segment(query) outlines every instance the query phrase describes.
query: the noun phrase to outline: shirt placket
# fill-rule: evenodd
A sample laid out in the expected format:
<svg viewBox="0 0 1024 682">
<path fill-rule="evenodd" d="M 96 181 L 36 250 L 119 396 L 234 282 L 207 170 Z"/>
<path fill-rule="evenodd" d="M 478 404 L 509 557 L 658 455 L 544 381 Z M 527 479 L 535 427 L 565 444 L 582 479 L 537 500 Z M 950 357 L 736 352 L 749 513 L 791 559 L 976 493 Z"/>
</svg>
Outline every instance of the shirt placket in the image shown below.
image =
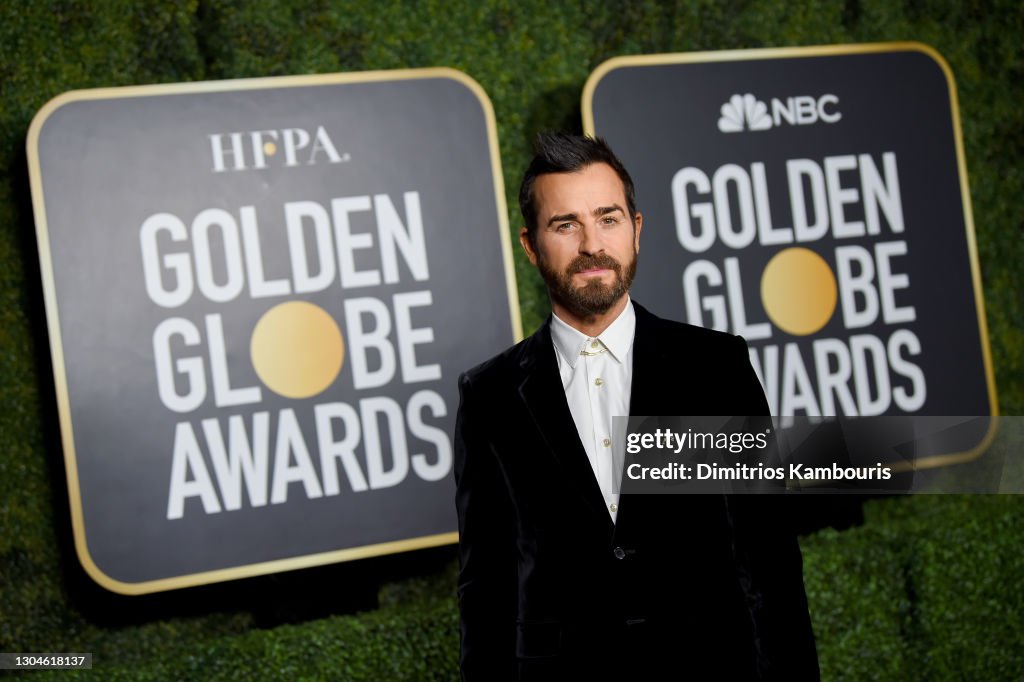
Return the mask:
<svg viewBox="0 0 1024 682">
<path fill-rule="evenodd" d="M 606 374 L 608 369 L 607 352 L 588 358 L 588 378 L 591 414 L 593 429 L 593 446 L 597 467 L 599 486 L 607 506 L 609 502 L 611 489 L 610 468 L 610 432 L 608 424 L 610 409 L 608 386 Z"/>
</svg>

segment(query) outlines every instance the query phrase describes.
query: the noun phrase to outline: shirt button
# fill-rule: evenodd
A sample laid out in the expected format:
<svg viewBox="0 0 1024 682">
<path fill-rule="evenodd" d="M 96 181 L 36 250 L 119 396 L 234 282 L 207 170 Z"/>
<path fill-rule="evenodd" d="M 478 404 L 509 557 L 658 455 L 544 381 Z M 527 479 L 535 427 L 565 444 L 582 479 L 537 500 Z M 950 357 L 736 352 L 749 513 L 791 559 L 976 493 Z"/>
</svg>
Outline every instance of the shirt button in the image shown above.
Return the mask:
<svg viewBox="0 0 1024 682">
<path fill-rule="evenodd" d="M 613 550 L 613 555 L 618 559 L 624 559 L 627 553 L 620 547 L 615 547 Z"/>
<path fill-rule="evenodd" d="M 605 448 L 606 447 L 610 447 L 611 443 L 610 439 L 606 438 L 604 438 L 602 442 Z"/>
<path fill-rule="evenodd" d="M 609 505 L 609 508 L 612 513 L 616 513 L 618 510 L 618 505 L 614 503 L 613 503 Z"/>
<path fill-rule="evenodd" d="M 594 382 L 596 386 L 600 386 L 603 384 L 603 380 L 599 377 L 597 378 L 596 378 Z"/>
<path fill-rule="evenodd" d="M 595 349 L 599 347 L 599 343 L 597 340 L 593 340 L 590 345 L 591 348 Z"/>
</svg>

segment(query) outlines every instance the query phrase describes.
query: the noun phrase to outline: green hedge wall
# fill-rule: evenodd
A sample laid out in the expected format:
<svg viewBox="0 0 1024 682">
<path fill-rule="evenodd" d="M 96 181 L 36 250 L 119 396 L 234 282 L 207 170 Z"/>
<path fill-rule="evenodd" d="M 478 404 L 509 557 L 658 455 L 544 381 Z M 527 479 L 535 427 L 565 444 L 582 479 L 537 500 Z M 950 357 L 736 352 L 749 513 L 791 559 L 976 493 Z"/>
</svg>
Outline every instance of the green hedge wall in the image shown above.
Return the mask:
<svg viewBox="0 0 1024 682">
<path fill-rule="evenodd" d="M 537 129 L 579 129 L 579 95 L 589 71 L 609 57 L 628 54 L 917 39 L 934 47 L 949 60 L 957 80 L 999 401 L 1004 414 L 1020 414 L 1024 401 L 1024 313 L 1022 307 L 1024 159 L 1024 52 L 1024 5 L 1017 0 L 961 2 L 957 0 L 782 0 L 571 2 L 527 0 L 331 2 L 327 0 L 12 1 L 0 7 L 0 651 L 93 651 L 103 677 L 148 679 L 282 677 L 361 679 L 426 679 L 454 677 L 457 635 L 451 554 L 433 554 L 429 561 L 390 565 L 380 595 L 373 580 L 358 582 L 375 593 L 347 602 L 340 572 L 319 574 L 317 585 L 335 595 L 318 608 L 302 603 L 296 617 L 263 614 L 256 605 L 268 594 L 279 602 L 308 579 L 271 578 L 134 601 L 105 595 L 82 576 L 69 544 L 68 517 L 56 431 L 24 148 L 26 130 L 35 111 L 54 95 L 73 89 L 149 83 L 445 65 L 460 69 L 479 81 L 494 102 L 512 226 L 519 224 L 514 193 Z M 872 502 L 865 527 L 842 533 L 822 532 L 805 539 L 807 582 L 825 677 L 831 679 L 1020 679 L 1024 666 L 1024 565 L 1021 558 L 1024 501 L 1015 497 L 946 497 Z M 525 331 L 535 329 L 547 312 L 539 278 L 517 253 L 516 268 Z M 379 607 L 351 615 L 328 615 L 377 602 Z"/>
</svg>

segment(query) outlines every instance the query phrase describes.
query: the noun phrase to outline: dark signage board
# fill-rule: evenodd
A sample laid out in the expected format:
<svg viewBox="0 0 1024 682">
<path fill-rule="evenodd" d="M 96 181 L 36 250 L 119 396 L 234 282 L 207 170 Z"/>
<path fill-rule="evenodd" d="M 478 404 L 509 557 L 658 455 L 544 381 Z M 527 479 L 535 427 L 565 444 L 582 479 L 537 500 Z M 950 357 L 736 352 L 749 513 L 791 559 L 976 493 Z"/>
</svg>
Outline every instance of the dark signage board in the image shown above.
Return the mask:
<svg viewBox="0 0 1024 682">
<path fill-rule="evenodd" d="M 634 297 L 664 317 L 742 335 L 749 343 L 753 365 L 765 389 L 773 413 L 785 420 L 795 416 L 951 415 L 994 416 L 997 411 L 955 86 L 949 66 L 934 49 L 916 42 L 621 57 L 602 63 L 590 77 L 583 95 L 584 129 L 608 140 L 632 174 L 644 223 Z M 939 446 L 918 453 L 917 467 L 964 461 L 979 455 L 994 436 L 995 419 L 964 419 L 956 423 L 972 425 Z"/>
<path fill-rule="evenodd" d="M 493 110 L 481 87 L 459 71 L 440 68 L 88 90 L 62 94 L 39 110 L 28 135 L 28 156 L 76 549 L 89 575 L 113 592 L 137 594 L 456 542 L 451 435 L 458 401 L 456 374 L 521 338 Z"/>
</svg>

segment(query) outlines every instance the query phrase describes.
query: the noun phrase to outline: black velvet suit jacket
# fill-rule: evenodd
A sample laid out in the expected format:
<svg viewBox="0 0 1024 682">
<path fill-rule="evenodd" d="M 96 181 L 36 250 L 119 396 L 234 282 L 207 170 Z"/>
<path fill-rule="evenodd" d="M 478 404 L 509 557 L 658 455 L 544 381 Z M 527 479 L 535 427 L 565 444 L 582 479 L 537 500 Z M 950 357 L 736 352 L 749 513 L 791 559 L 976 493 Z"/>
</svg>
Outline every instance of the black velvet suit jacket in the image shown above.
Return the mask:
<svg viewBox="0 0 1024 682">
<path fill-rule="evenodd" d="M 550 320 L 530 338 L 462 375 L 455 438 L 455 472 L 460 535 L 461 672 L 466 680 L 610 678 L 625 675 L 635 679 L 818 679 L 817 661 L 804 592 L 800 551 L 788 520 L 789 496 L 622 495 L 613 525 L 568 408 L 551 339 Z M 632 415 L 767 415 L 769 410 L 741 338 L 660 319 L 638 305 L 630 411 Z"/>
</svg>

